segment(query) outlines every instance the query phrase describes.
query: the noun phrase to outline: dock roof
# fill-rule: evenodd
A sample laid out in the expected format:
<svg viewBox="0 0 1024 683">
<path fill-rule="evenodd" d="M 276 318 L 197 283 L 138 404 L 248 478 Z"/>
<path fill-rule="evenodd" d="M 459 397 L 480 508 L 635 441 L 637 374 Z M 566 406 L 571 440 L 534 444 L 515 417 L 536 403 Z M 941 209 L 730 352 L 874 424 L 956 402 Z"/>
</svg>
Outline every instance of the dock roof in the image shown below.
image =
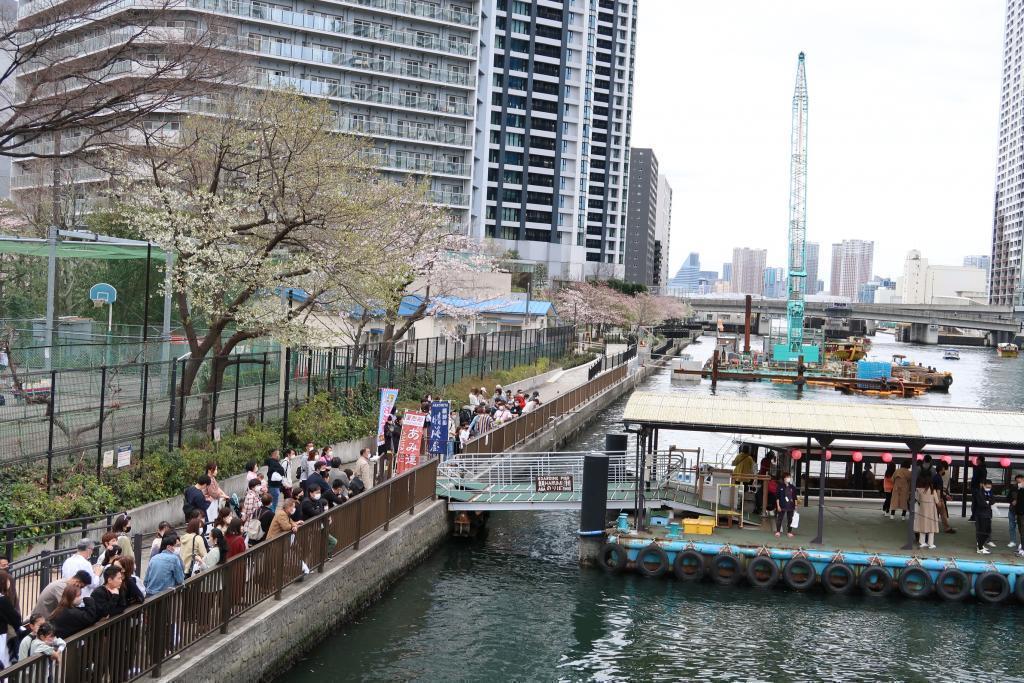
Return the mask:
<svg viewBox="0 0 1024 683">
<path fill-rule="evenodd" d="M 626 406 L 623 422 L 662 428 L 696 431 L 776 435 L 907 442 L 913 440 L 935 445 L 975 446 L 1024 451 L 1024 414 L 1019 412 L 887 403 L 883 404 L 843 403 L 806 400 L 771 400 L 709 396 L 664 392 L 634 392 Z"/>
</svg>

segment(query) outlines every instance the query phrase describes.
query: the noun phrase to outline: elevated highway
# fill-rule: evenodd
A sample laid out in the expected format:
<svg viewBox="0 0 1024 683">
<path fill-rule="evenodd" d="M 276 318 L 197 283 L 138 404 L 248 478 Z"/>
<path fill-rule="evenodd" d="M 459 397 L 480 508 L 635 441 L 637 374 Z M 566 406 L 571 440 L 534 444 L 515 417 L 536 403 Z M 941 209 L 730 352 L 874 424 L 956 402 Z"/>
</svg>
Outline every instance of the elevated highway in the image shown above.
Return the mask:
<svg viewBox="0 0 1024 683">
<path fill-rule="evenodd" d="M 961 328 L 1011 334 L 1024 334 L 1024 317 L 1021 312 L 1006 306 L 964 305 L 951 305 L 838 303 L 830 301 L 810 300 L 805 302 L 807 316 L 842 318 Z M 728 297 L 691 296 L 681 298 L 699 313 L 742 313 L 744 309 L 744 298 Z M 782 299 L 766 299 L 754 296 L 751 310 L 757 314 L 773 316 L 786 316 L 786 301 Z"/>
</svg>

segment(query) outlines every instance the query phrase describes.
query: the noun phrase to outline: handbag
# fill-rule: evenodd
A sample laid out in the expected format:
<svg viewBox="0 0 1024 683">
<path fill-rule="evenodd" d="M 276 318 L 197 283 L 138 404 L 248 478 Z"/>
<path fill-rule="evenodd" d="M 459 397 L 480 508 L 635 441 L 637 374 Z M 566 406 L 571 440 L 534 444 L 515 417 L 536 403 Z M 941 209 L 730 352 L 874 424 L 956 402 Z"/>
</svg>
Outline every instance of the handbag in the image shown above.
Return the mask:
<svg viewBox="0 0 1024 683">
<path fill-rule="evenodd" d="M 794 529 L 799 527 L 800 518 L 800 514 L 795 509 L 792 516 L 792 521 L 790 527 Z"/>
</svg>

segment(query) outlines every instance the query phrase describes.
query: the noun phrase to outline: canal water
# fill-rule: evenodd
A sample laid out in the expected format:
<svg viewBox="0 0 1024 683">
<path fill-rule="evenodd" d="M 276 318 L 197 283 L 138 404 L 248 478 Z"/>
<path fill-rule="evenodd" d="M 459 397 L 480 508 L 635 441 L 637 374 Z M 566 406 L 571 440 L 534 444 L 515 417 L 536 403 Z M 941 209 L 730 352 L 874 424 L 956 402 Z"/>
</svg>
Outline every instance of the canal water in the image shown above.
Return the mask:
<svg viewBox="0 0 1024 683">
<path fill-rule="evenodd" d="M 492 514 L 486 537 L 471 543 L 449 542 L 396 585 L 370 610 L 327 640 L 280 679 L 292 683 L 320 683 L 325 680 L 407 681 L 524 681 L 734 679 L 771 680 L 1024 680 L 1021 635 L 1024 631 L 1024 607 L 1011 602 L 1001 607 L 892 599 L 872 602 L 855 595 L 848 597 L 687 584 L 669 580 L 648 580 L 633 574 L 609 576 L 597 570 L 579 568 L 576 564 L 578 512 Z M 869 358 L 881 360 L 895 353 L 956 373 L 950 395 L 932 394 L 912 400 L 920 404 L 955 405 L 1020 410 L 1024 401 L 1024 359 L 997 359 L 992 349 L 961 348 L 961 361 L 942 361 L 942 349 L 898 344 L 880 333 Z M 625 399 L 610 407 L 568 451 L 603 447 L 603 433 L 618 429 Z M 792 386 L 722 382 L 716 393 L 758 399 L 798 396 Z M 672 385 L 665 371 L 647 380 L 644 389 L 709 393 L 709 384 Z M 725 439 L 708 435 L 676 434 L 677 445 L 717 451 Z M 805 390 L 801 400 L 894 400 L 844 396 L 824 390 Z M 713 347 L 708 339 L 687 351 L 698 358 Z"/>
</svg>

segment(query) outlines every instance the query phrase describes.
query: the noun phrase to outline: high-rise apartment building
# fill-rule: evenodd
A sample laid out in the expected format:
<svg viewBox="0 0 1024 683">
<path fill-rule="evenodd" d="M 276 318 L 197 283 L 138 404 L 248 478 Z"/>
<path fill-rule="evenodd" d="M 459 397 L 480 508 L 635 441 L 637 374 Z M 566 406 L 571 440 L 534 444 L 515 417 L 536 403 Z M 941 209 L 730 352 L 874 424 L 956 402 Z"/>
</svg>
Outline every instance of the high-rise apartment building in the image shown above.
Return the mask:
<svg viewBox="0 0 1024 683">
<path fill-rule="evenodd" d="M 1020 97 L 1020 81 L 1022 73 L 1021 52 L 1024 48 L 1024 4 L 1019 0 L 1007 0 L 1004 36 L 996 179 L 989 286 L 990 303 L 994 305 L 1019 305 L 1024 303 L 1024 280 L 1022 276 L 1022 241 L 1024 234 L 1024 149 L 1020 144 L 1024 131 L 1024 111 Z"/>
<path fill-rule="evenodd" d="M 986 293 L 988 289 L 991 270 L 991 257 L 987 255 L 973 255 L 964 257 L 963 262 L 963 267 L 975 268 L 979 268 L 984 270 L 986 274 Z"/>
<path fill-rule="evenodd" d="M 832 261 L 830 294 L 837 296 L 845 297 L 853 301 L 857 300 L 859 286 L 871 280 L 873 267 L 873 241 L 854 239 L 832 244 Z"/>
<path fill-rule="evenodd" d="M 762 289 L 761 294 L 766 298 L 783 298 L 788 296 L 788 282 L 785 269 L 778 267 L 766 267 L 763 272 Z"/>
<path fill-rule="evenodd" d="M 819 292 L 818 283 L 819 259 L 820 247 L 819 243 L 807 242 L 806 247 L 805 267 L 807 275 L 805 279 L 806 287 L 806 295 L 815 294 Z"/>
<path fill-rule="evenodd" d="M 657 214 L 655 232 L 655 242 L 654 287 L 666 287 L 669 277 L 669 268 L 671 229 L 672 199 L 673 194 L 672 189 L 665 174 L 659 174 Z"/>
<path fill-rule="evenodd" d="M 748 294 L 761 294 L 763 289 L 763 278 L 766 262 L 767 250 L 763 249 L 739 248 L 734 248 L 731 267 L 730 289 L 733 293 Z"/>
<path fill-rule="evenodd" d="M 727 283 L 731 284 L 732 272 L 732 262 L 724 262 L 722 268 L 721 280 L 725 281 Z"/>
<path fill-rule="evenodd" d="M 478 164 L 474 179 L 474 234 L 492 238 L 503 248 L 516 250 L 522 259 L 546 264 L 553 278 L 570 279 L 624 275 L 630 144 L 637 0 L 484 0 L 479 74 L 476 159 Z"/>
<path fill-rule="evenodd" d="M 373 162 L 388 173 L 402 178 L 411 173 L 430 178 L 428 201 L 450 208 L 454 221 L 468 231 L 469 217 L 480 16 L 479 0 L 423 2 L 403 0 L 304 0 L 299 3 L 184 0 L 153 5 L 168 13 L 159 25 L 168 27 L 167 34 L 216 31 L 220 48 L 245 58 L 238 74 L 240 83 L 253 89 L 288 88 L 328 103 L 337 115 L 337 130 L 368 138 Z M 103 9 L 104 22 L 69 22 L 54 49 L 113 49 L 130 34 L 118 26 L 135 21 L 133 13 L 148 11 L 146 3 L 114 3 Z M 48 160 L 17 160 L 12 185 L 14 195 L 50 184 L 51 173 Z M 206 97 L 155 115 L 145 123 L 147 128 L 173 130 L 184 112 L 207 110 Z M 128 47 L 124 64 L 145 71 L 146 63 L 160 61 L 160 48 L 148 46 L 140 54 Z M 105 180 L 107 175 L 84 168 L 70 180 L 82 184 Z M 21 18 L 52 7 L 54 2 L 23 2 L 19 11 Z"/>
<path fill-rule="evenodd" d="M 628 180 L 629 198 L 627 220 L 625 270 L 625 281 L 648 286 L 653 286 L 655 260 L 659 178 L 658 159 L 651 148 L 633 148 L 630 153 L 630 170 Z"/>
</svg>

